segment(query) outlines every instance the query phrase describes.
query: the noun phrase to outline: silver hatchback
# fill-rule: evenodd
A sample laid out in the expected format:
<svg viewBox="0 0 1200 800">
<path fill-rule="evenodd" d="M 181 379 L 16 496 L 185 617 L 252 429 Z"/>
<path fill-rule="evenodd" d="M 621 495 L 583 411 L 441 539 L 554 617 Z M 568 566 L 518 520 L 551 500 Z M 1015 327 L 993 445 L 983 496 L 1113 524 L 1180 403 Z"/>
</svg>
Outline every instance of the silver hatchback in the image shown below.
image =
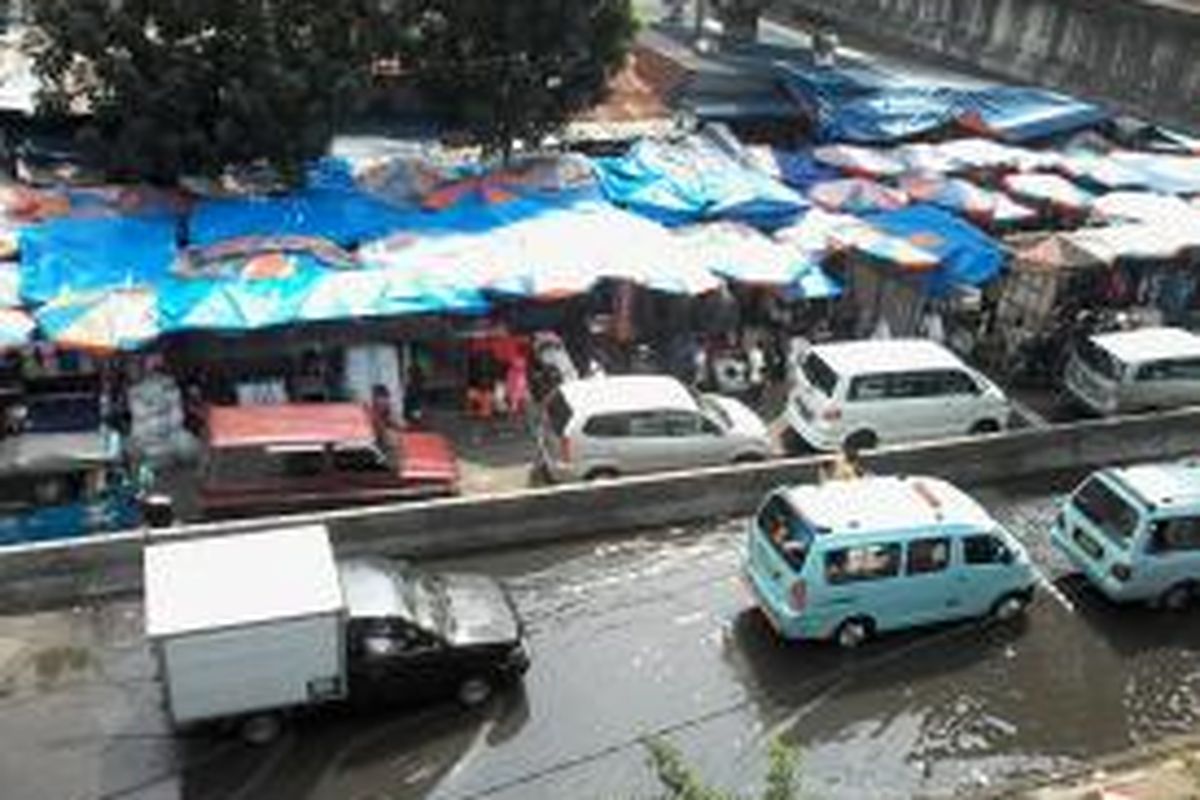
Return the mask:
<svg viewBox="0 0 1200 800">
<path fill-rule="evenodd" d="M 540 464 L 552 480 L 587 480 L 636 473 L 764 460 L 772 451 L 766 424 L 749 408 L 733 398 L 693 392 L 671 376 L 600 376 L 563 384 L 547 398 L 540 415 L 537 434 Z"/>
</svg>

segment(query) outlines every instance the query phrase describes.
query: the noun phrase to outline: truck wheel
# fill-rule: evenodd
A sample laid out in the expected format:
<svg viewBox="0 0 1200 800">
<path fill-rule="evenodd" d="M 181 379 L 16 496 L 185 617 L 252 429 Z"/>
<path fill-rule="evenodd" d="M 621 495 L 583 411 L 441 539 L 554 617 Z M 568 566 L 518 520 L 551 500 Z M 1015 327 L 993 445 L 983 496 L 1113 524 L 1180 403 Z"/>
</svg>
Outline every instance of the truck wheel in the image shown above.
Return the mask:
<svg viewBox="0 0 1200 800">
<path fill-rule="evenodd" d="M 869 620 L 856 618 L 844 621 L 836 630 L 834 636 L 834 640 L 842 649 L 852 649 L 856 648 L 866 641 L 870 636 L 872 627 Z"/>
<path fill-rule="evenodd" d="M 1024 613 L 1028 604 L 1028 600 L 1024 595 L 1017 593 L 1011 593 L 1002 597 L 993 605 L 991 613 L 992 617 L 999 622 L 1006 623 L 1017 619 Z"/>
<path fill-rule="evenodd" d="M 1194 589 L 1192 585 L 1187 583 L 1179 583 L 1166 590 L 1159 598 L 1159 606 L 1167 611 L 1178 612 L 1185 610 L 1190 606 L 1194 598 Z"/>
<path fill-rule="evenodd" d="M 264 746 L 272 742 L 281 734 L 283 726 L 280 716 L 274 713 L 266 713 L 250 716 L 242 721 L 239 732 L 242 739 L 249 744 L 256 746 Z"/>
<path fill-rule="evenodd" d="M 458 690 L 457 697 L 460 703 L 466 708 L 476 708 L 484 704 L 491 697 L 493 689 L 491 682 L 487 678 L 480 676 L 472 676 L 463 681 Z"/>
</svg>

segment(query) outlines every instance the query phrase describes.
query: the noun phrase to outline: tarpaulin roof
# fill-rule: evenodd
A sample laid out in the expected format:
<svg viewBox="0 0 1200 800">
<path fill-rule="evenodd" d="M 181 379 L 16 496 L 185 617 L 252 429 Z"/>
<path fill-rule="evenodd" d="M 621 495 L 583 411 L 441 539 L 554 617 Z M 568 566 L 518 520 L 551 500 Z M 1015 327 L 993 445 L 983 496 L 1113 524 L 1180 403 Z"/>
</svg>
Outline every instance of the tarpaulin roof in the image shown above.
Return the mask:
<svg viewBox="0 0 1200 800">
<path fill-rule="evenodd" d="M 1100 228 L 1088 228 L 1074 231 L 1067 235 L 1073 243 L 1091 253 L 1107 264 L 1120 260 L 1172 260 L 1188 250 L 1200 249 L 1200 225 L 1194 225 L 1179 221 L 1160 222 L 1154 224 L 1142 223 L 1133 223 Z"/>
<path fill-rule="evenodd" d="M 767 175 L 741 163 L 709 142 L 696 136 L 680 142 L 644 140 L 637 143 L 622 157 L 594 159 L 604 194 L 614 203 L 665 224 L 676 225 L 715 219 L 731 219 L 767 228 L 780 227 L 809 205 L 803 196 Z"/>
<path fill-rule="evenodd" d="M 907 170 L 907 165 L 882 149 L 852 145 L 834 145 L 820 146 L 813 149 L 812 155 L 819 162 L 835 167 L 845 174 L 853 176 L 873 178 L 898 176 Z"/>
<path fill-rule="evenodd" d="M 963 102 L 965 110 L 961 120 L 971 128 L 1008 141 L 1024 142 L 1087 128 L 1108 118 L 1108 114 L 1097 105 L 1066 95 L 1039 88 L 1011 86 L 997 86 L 967 92 Z"/>
<path fill-rule="evenodd" d="M 908 204 L 908 197 L 902 190 L 874 181 L 862 178 L 846 178 L 819 183 L 810 188 L 808 193 L 809 199 L 825 209 L 855 214 L 892 210 Z"/>
<path fill-rule="evenodd" d="M 894 236 L 901 237 L 938 257 L 939 267 L 926 273 L 922 279 L 924 292 L 932 296 L 943 296 L 957 284 L 979 286 L 997 277 L 1005 264 L 1005 253 L 998 243 L 970 224 L 938 208 L 926 205 L 914 205 L 900 210 L 867 216 L 866 221 L 876 228 Z"/>
<path fill-rule="evenodd" d="M 828 212 L 815 206 L 809 211 L 795 224 L 779 230 L 774 233 L 776 239 L 816 258 L 822 257 L 835 247 L 836 243 L 833 238 L 836 231 L 863 224 L 860 219 L 851 215 Z"/>
<path fill-rule="evenodd" d="M 717 222 L 679 228 L 678 234 L 689 250 L 694 261 L 713 273 L 744 283 L 785 286 L 796 282 L 807 272 L 818 267 L 815 261 L 798 248 L 787 246 L 746 225 L 729 222 Z"/>
<path fill-rule="evenodd" d="M 1116 163 L 1138 173 L 1142 179 L 1142 186 L 1153 191 L 1175 194 L 1191 194 L 1200 193 L 1200 157 L 1194 156 L 1127 151 L 1109 153 L 1109 158 Z"/>
<path fill-rule="evenodd" d="M 1131 222 L 1159 222 L 1170 224 L 1174 219 L 1194 225 L 1200 225 L 1200 215 L 1195 208 L 1179 197 L 1148 192 L 1119 191 L 1105 194 L 1097 198 L 1092 206 L 1093 214 L 1104 220 Z"/>
<path fill-rule="evenodd" d="M 155 283 L 167 274 L 176 254 L 176 220 L 166 216 L 143 217 L 63 218 L 24 228 L 20 234 L 21 265 L 20 292 L 26 302 L 46 302 L 64 291 L 78 292 Z"/>
<path fill-rule="evenodd" d="M 1093 195 L 1060 175 L 1047 173 L 1007 174 L 1003 180 L 1004 188 L 1020 200 L 1032 203 L 1038 203 L 1070 211 L 1086 211 L 1094 200 Z"/>
<path fill-rule="evenodd" d="M 64 293 L 35 311 L 38 324 L 46 338 L 67 347 L 103 351 L 126 350 L 136 349 L 159 335 L 159 323 L 154 290 L 147 288 L 109 289 L 80 293 Z"/>
<path fill-rule="evenodd" d="M 814 184 L 842 176 L 841 172 L 834 167 L 821 163 L 815 159 L 811 151 L 805 150 L 792 151 L 766 146 L 751 145 L 744 148 L 748 158 L 756 168 L 792 187 L 802 191 L 806 190 Z"/>
</svg>

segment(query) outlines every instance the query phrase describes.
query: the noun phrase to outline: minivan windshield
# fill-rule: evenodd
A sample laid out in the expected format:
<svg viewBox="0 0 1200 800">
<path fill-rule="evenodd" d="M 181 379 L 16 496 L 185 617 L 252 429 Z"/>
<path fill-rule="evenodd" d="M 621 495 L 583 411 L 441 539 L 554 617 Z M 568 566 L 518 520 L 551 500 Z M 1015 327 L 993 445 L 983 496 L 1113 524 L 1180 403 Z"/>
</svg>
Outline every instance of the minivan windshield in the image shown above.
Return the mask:
<svg viewBox="0 0 1200 800">
<path fill-rule="evenodd" d="M 1119 380 L 1122 369 L 1121 363 L 1113 355 L 1090 339 L 1083 339 L 1078 345 L 1076 351 L 1081 361 L 1096 373 L 1111 380 Z"/>
<path fill-rule="evenodd" d="M 838 380 L 837 374 L 817 353 L 809 353 L 802 362 L 801 368 L 808 383 L 827 396 L 832 396 Z"/>
<path fill-rule="evenodd" d="M 730 430 L 733 426 L 733 422 L 726 410 L 713 397 L 696 392 L 692 392 L 699 407 L 706 417 L 716 422 L 726 431 Z"/>
<path fill-rule="evenodd" d="M 1090 522 L 1098 528 L 1110 539 L 1121 547 L 1127 547 L 1130 539 L 1138 528 L 1139 512 L 1100 477 L 1092 477 L 1079 488 L 1073 498 L 1074 505 Z"/>
<path fill-rule="evenodd" d="M 798 515 L 787 500 L 779 496 L 773 496 L 763 507 L 756 520 L 758 528 L 764 536 L 791 567 L 797 571 L 802 569 L 814 537 L 812 529 L 803 518 Z"/>
</svg>

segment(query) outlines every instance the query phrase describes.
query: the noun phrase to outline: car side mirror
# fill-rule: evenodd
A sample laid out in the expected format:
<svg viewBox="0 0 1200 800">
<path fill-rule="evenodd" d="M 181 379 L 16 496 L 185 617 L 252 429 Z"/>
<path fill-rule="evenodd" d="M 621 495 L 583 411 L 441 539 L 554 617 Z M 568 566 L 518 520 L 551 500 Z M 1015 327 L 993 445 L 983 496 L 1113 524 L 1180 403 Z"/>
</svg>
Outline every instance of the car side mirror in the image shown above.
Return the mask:
<svg viewBox="0 0 1200 800">
<path fill-rule="evenodd" d="M 1001 547 L 999 554 L 999 562 L 1006 565 L 1012 564 L 1015 560 L 1015 555 L 1012 550 L 1006 547 Z"/>
</svg>

